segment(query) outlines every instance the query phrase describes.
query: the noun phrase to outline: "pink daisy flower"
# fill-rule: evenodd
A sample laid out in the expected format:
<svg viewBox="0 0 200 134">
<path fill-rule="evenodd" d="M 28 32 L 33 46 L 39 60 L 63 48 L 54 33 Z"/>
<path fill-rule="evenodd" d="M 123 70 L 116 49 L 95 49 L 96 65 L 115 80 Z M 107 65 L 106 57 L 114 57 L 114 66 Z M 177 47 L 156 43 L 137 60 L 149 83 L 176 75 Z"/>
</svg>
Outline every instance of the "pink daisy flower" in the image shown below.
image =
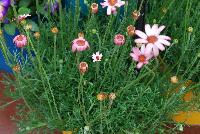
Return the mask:
<svg viewBox="0 0 200 134">
<path fill-rule="evenodd" d="M 125 39 L 124 35 L 118 34 L 116 35 L 115 35 L 114 39 L 114 43 L 119 46 L 124 45 L 125 41 Z"/>
<path fill-rule="evenodd" d="M 27 45 L 27 37 L 24 35 L 19 35 L 15 36 L 15 38 L 13 39 L 13 43 L 15 43 L 15 44 L 18 48 L 22 48 Z"/>
<path fill-rule="evenodd" d="M 158 27 L 158 24 L 154 24 L 151 28 L 149 24 L 146 24 L 145 27 L 145 33 L 139 30 L 137 30 L 136 29 L 135 34 L 139 36 L 140 38 L 135 40 L 135 43 L 140 44 L 146 44 L 146 48 L 148 53 L 152 53 L 153 51 L 153 54 L 156 58 L 159 54 L 159 50 L 164 51 L 165 49 L 164 45 L 165 46 L 170 46 L 171 43 L 168 41 L 172 39 L 171 38 L 167 36 L 163 35 L 160 35 L 160 33 L 164 30 L 165 26 L 162 26 Z"/>
<path fill-rule="evenodd" d="M 116 7 L 118 7 L 118 8 L 124 5 L 125 5 L 125 1 L 117 0 L 104 0 L 104 2 L 99 4 L 103 5 L 102 6 L 102 8 L 103 8 L 107 7 L 107 15 L 111 15 L 113 13 L 114 15 L 117 11 L 116 12 Z"/>
<path fill-rule="evenodd" d="M 73 39 L 72 46 L 72 52 L 77 52 L 75 51 L 80 52 L 86 50 L 89 48 L 89 43 L 82 37 L 80 37 L 78 38 L 74 40 Z"/>
<path fill-rule="evenodd" d="M 134 47 L 132 49 L 132 53 L 130 53 L 130 55 L 134 61 L 138 62 L 137 67 L 139 69 L 144 65 L 149 63 L 149 61 L 152 57 L 152 55 L 146 52 L 146 49 L 144 44 L 141 48 L 141 50 L 138 49 L 140 48 Z"/>
<path fill-rule="evenodd" d="M 96 52 L 96 55 L 94 52 L 92 56 L 93 62 L 101 61 L 101 60 L 103 56 L 104 55 L 100 54 L 100 52 Z"/>
</svg>

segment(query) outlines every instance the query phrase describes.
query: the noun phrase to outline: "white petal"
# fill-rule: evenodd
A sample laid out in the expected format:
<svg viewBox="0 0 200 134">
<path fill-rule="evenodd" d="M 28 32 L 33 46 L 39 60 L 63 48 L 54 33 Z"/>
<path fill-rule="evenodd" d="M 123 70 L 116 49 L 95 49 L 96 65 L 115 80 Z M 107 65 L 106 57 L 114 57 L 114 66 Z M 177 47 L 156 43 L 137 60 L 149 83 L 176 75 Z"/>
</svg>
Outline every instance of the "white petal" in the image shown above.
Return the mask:
<svg viewBox="0 0 200 134">
<path fill-rule="evenodd" d="M 135 43 L 141 44 L 145 44 L 149 42 L 148 41 L 144 39 L 135 39 Z"/>
<path fill-rule="evenodd" d="M 153 46 L 153 53 L 154 57 L 157 57 L 159 54 L 159 50 L 157 46 Z"/>
<path fill-rule="evenodd" d="M 145 26 L 145 31 L 148 36 L 152 35 L 152 31 L 150 26 L 151 25 L 147 24 Z"/>
<path fill-rule="evenodd" d="M 157 41 L 167 46 L 170 46 L 171 43 L 169 41 L 162 39 L 160 39 Z"/>
<path fill-rule="evenodd" d="M 152 52 L 153 44 L 149 44 L 151 43 L 147 44 L 145 53 L 149 54 L 149 56 Z"/>
<path fill-rule="evenodd" d="M 145 52 L 145 45 L 142 45 L 141 48 L 141 53 L 144 54 Z"/>
<path fill-rule="evenodd" d="M 107 11 L 107 15 L 111 15 L 112 11 L 112 7 L 108 6 Z"/>
<path fill-rule="evenodd" d="M 136 29 L 135 34 L 144 39 L 147 39 L 147 35 L 143 32 L 139 30 L 137 30 Z"/>
</svg>

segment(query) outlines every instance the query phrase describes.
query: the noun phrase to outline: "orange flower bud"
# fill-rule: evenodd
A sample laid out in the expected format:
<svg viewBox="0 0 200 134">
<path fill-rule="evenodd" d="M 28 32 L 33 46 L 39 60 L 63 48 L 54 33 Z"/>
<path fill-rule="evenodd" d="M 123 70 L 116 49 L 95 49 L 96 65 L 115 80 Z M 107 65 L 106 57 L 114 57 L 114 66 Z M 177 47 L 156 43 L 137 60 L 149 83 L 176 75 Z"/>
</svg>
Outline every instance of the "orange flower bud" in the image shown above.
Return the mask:
<svg viewBox="0 0 200 134">
<path fill-rule="evenodd" d="M 51 30 L 52 33 L 57 34 L 58 32 L 58 28 L 57 27 L 53 27 Z"/>
<path fill-rule="evenodd" d="M 78 32 L 78 37 L 83 37 L 84 39 L 84 34 L 85 33 L 81 32 L 79 34 Z"/>
<path fill-rule="evenodd" d="M 110 93 L 109 95 L 109 99 L 112 100 L 116 99 L 116 94 L 114 93 Z"/>
<path fill-rule="evenodd" d="M 12 69 L 13 71 L 18 73 L 18 71 L 19 73 L 21 69 L 19 65 L 15 65 Z"/>
<path fill-rule="evenodd" d="M 171 79 L 171 83 L 176 84 L 178 83 L 178 77 L 176 76 L 172 76 Z"/>
<path fill-rule="evenodd" d="M 40 32 L 35 32 L 34 35 L 35 38 L 38 39 L 40 38 Z"/>
<path fill-rule="evenodd" d="M 129 25 L 127 28 L 127 32 L 129 36 L 134 36 L 135 34 L 135 27 L 133 25 Z"/>
<path fill-rule="evenodd" d="M 79 70 L 81 74 L 83 74 L 88 71 L 88 64 L 85 62 L 81 62 L 79 65 Z"/>
<path fill-rule="evenodd" d="M 139 18 L 140 14 L 140 12 L 136 10 L 132 12 L 132 17 L 135 21 L 136 20 Z"/>
<path fill-rule="evenodd" d="M 94 15 L 95 14 L 98 12 L 98 4 L 96 3 L 92 3 L 91 7 L 91 11 Z"/>
<path fill-rule="evenodd" d="M 103 100 L 107 99 L 107 94 L 102 92 L 97 95 L 97 99 L 100 101 L 105 101 Z"/>
</svg>

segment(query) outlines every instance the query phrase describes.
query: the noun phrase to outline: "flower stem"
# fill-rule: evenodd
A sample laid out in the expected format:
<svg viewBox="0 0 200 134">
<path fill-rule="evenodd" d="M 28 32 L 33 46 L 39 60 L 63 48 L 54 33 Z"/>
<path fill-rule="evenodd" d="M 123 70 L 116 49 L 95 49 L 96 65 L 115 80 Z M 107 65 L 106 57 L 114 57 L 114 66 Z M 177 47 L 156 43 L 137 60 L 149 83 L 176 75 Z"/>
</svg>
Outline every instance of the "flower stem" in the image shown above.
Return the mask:
<svg viewBox="0 0 200 134">
<path fill-rule="evenodd" d="M 54 59 L 53 57 L 54 61 L 54 72 L 56 72 L 56 68 L 57 64 L 56 66 L 57 61 L 56 63 L 57 59 L 56 47 L 57 35 L 55 33 L 54 38 Z"/>
</svg>

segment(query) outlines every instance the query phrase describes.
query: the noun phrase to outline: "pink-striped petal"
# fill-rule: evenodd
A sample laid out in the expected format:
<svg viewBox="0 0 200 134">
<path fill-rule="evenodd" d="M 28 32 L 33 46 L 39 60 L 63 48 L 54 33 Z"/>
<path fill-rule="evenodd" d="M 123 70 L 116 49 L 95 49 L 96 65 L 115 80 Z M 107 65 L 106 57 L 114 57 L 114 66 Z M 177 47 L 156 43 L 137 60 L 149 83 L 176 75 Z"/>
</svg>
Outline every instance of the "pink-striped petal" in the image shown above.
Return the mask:
<svg viewBox="0 0 200 134">
<path fill-rule="evenodd" d="M 141 54 L 139 48 L 135 47 L 132 49 L 132 50 L 134 54 L 139 55 Z"/>
<path fill-rule="evenodd" d="M 171 43 L 169 41 L 162 39 L 160 39 L 157 41 L 167 46 L 170 46 Z"/>
<path fill-rule="evenodd" d="M 168 36 L 163 35 L 159 35 L 158 38 L 161 39 L 167 40 L 171 40 L 172 39 Z"/>
<path fill-rule="evenodd" d="M 149 44 L 151 43 L 147 44 L 145 53 L 150 54 L 152 53 L 153 44 Z"/>
<path fill-rule="evenodd" d="M 165 49 L 165 48 L 161 43 L 157 42 L 154 44 L 162 51 L 166 50 Z"/>
</svg>

